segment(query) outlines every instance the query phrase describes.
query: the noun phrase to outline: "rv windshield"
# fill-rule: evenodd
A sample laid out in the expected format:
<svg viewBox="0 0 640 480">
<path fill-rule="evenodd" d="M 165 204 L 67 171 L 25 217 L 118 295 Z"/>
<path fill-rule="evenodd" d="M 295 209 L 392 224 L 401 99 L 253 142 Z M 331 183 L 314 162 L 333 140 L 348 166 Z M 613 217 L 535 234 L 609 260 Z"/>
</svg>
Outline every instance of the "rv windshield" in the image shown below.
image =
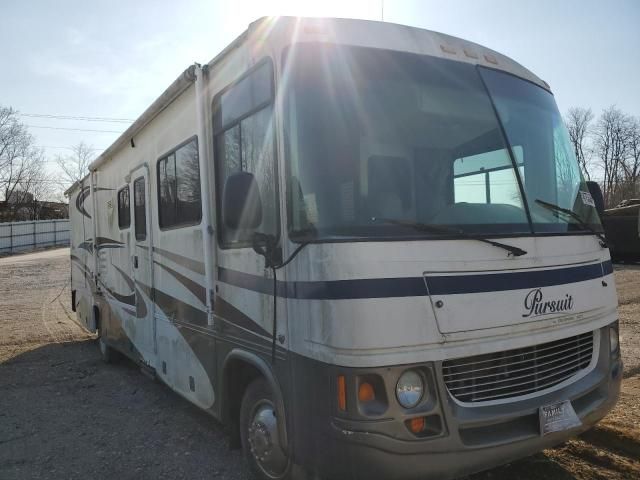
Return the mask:
<svg viewBox="0 0 640 480">
<path fill-rule="evenodd" d="M 287 148 L 287 197 L 290 237 L 305 240 L 353 237 L 440 237 L 444 234 L 409 227 L 410 222 L 446 227 L 475 235 L 519 235 L 580 230 L 583 226 L 567 215 L 557 215 L 535 202 L 540 200 L 572 210 L 589 225 L 600 226 L 552 96 L 542 88 L 511 75 L 463 63 L 407 53 L 351 47 L 310 44 L 299 44 L 285 52 L 285 140 Z M 378 219 L 392 219 L 400 222 L 383 222 Z"/>
</svg>

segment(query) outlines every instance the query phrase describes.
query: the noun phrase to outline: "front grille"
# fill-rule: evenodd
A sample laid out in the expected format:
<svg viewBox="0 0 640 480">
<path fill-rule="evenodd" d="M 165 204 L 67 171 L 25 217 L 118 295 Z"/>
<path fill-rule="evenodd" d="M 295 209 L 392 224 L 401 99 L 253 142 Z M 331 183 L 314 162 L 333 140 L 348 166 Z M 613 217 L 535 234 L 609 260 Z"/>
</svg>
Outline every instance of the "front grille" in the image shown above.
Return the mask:
<svg viewBox="0 0 640 480">
<path fill-rule="evenodd" d="M 588 367 L 593 355 L 593 331 L 584 334 L 543 344 L 505 351 L 444 361 L 443 366 L 444 381 L 449 392 L 458 401 L 466 403 L 480 402 L 517 397 L 548 389 L 562 382 Z"/>
</svg>

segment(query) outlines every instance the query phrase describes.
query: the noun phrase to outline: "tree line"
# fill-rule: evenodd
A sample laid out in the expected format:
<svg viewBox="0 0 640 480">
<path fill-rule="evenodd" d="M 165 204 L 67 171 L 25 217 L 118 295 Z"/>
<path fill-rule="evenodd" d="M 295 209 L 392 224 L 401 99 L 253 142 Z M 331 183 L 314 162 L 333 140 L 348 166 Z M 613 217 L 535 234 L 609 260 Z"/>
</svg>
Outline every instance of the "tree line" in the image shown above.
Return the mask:
<svg viewBox="0 0 640 480">
<path fill-rule="evenodd" d="M 47 218 L 57 218 L 68 215 L 66 209 L 58 207 L 65 203 L 63 192 L 76 181 L 82 179 L 88 171 L 88 166 L 93 157 L 93 149 L 82 142 L 72 148 L 72 153 L 68 155 L 58 155 L 55 159 L 59 173 L 52 175 L 46 169 L 47 162 L 43 149 L 37 146 L 35 137 L 29 132 L 28 127 L 19 119 L 19 112 L 12 108 L 0 105 L 0 222 L 7 221 L 35 220 Z"/>
<path fill-rule="evenodd" d="M 607 208 L 615 207 L 623 200 L 640 197 L 640 119 L 624 112 L 615 106 L 609 106 L 596 119 L 591 109 L 578 107 L 569 109 L 564 119 L 575 154 L 584 176 L 588 179 L 596 180 L 600 183 Z"/>
<path fill-rule="evenodd" d="M 71 148 L 71 154 L 55 156 L 59 174 L 47 174 L 45 152 L 36 145 L 36 140 L 19 118 L 19 113 L 14 109 L 0 105 L 0 199 L 0 221 L 33 220 L 41 218 L 46 201 L 52 198 L 64 203 L 62 192 L 85 176 L 94 155 L 94 148 L 82 142 Z M 607 208 L 616 207 L 623 199 L 640 198 L 640 119 L 624 112 L 615 106 L 609 106 L 596 119 L 591 109 L 579 107 L 569 109 L 564 119 L 575 154 L 584 176 L 600 183 Z"/>
</svg>

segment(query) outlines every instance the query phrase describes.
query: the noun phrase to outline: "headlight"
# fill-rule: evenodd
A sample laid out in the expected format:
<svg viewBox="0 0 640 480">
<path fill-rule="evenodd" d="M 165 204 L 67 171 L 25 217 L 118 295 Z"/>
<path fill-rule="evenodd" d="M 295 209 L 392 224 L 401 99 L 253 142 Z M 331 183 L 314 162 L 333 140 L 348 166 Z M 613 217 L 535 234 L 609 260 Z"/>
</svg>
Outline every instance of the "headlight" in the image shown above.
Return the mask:
<svg viewBox="0 0 640 480">
<path fill-rule="evenodd" d="M 616 322 L 615 324 L 610 326 L 609 329 L 610 350 L 611 354 L 617 352 L 619 348 L 619 332 L 618 323 Z"/>
<path fill-rule="evenodd" d="M 398 380 L 396 388 L 396 395 L 399 402 L 404 408 L 413 408 L 419 403 L 422 398 L 424 390 L 424 383 L 420 374 L 413 370 L 410 370 L 403 373 Z"/>
</svg>

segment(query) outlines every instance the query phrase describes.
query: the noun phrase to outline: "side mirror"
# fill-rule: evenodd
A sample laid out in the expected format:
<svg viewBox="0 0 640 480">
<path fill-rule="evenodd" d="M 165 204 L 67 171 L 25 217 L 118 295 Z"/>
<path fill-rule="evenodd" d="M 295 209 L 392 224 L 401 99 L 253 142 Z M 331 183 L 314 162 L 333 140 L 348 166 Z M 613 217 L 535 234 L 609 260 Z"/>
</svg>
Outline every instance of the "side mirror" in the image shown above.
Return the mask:
<svg viewBox="0 0 640 480">
<path fill-rule="evenodd" d="M 226 180 L 223 193 L 222 210 L 223 220 L 226 227 L 235 230 L 255 230 L 262 223 L 262 202 L 258 186 L 254 176 L 250 173 L 246 172 L 240 172 L 230 175 Z"/>
<path fill-rule="evenodd" d="M 604 200 L 602 191 L 598 183 L 594 181 L 587 181 L 586 183 L 589 191 L 594 201 L 596 210 L 601 218 L 604 213 L 605 208 L 604 207 Z"/>
</svg>

